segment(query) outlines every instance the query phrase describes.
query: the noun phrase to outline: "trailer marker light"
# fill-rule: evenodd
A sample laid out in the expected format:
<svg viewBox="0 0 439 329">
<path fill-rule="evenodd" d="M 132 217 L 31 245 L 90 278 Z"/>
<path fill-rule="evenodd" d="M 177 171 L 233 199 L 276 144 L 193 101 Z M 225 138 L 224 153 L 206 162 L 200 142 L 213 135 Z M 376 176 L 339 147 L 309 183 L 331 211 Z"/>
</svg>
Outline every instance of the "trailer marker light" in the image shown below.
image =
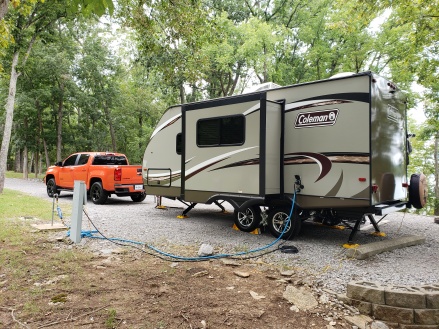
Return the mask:
<svg viewBox="0 0 439 329">
<path fill-rule="evenodd" d="M 359 180 L 361 182 L 366 182 L 366 178 L 360 177 Z"/>
<path fill-rule="evenodd" d="M 373 193 L 377 193 L 378 189 L 379 189 L 378 185 L 374 184 L 373 183 L 372 188 Z"/>
<path fill-rule="evenodd" d="M 407 183 L 402 183 L 402 187 L 407 188 L 409 187 L 409 184 Z"/>
</svg>

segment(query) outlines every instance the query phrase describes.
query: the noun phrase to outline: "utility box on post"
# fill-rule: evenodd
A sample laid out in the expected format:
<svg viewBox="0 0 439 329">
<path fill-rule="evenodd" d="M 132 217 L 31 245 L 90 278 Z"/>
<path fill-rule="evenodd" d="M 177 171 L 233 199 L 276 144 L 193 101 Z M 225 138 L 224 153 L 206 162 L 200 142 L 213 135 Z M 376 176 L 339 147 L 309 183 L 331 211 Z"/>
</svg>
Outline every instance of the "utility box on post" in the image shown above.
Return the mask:
<svg viewBox="0 0 439 329">
<path fill-rule="evenodd" d="M 75 243 L 79 243 L 81 240 L 82 218 L 83 206 L 87 203 L 86 187 L 84 181 L 75 180 L 74 183 L 74 187 L 73 204 L 71 225 L 70 234 L 70 239 Z"/>
</svg>

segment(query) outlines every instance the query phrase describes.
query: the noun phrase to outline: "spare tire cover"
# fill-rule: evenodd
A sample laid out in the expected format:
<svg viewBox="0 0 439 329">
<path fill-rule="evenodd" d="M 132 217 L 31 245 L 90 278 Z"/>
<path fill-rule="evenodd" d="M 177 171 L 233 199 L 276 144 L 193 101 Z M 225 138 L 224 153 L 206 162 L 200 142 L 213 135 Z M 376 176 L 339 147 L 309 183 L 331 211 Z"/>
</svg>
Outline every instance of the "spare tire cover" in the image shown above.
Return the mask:
<svg viewBox="0 0 439 329">
<path fill-rule="evenodd" d="M 417 174 L 412 174 L 410 179 L 409 192 L 409 201 L 416 209 L 420 209 L 424 207 L 427 201 L 428 189 L 427 184 L 427 180 L 425 175 L 421 173 Z"/>
</svg>

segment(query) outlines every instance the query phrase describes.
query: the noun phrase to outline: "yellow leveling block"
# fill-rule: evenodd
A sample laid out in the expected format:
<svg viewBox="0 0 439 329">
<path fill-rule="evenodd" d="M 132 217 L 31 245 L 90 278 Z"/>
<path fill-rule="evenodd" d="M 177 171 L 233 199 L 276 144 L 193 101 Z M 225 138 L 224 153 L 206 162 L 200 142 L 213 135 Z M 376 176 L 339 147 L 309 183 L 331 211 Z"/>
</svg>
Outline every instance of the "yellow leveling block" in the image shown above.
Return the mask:
<svg viewBox="0 0 439 329">
<path fill-rule="evenodd" d="M 261 234 L 261 232 L 260 228 L 256 228 L 256 229 L 248 233 L 257 235 Z M 232 228 L 235 230 L 240 231 L 238 227 L 237 227 L 235 223 Z"/>
<path fill-rule="evenodd" d="M 347 249 L 357 249 L 359 246 L 359 244 L 355 244 L 347 243 L 342 245 L 344 246 L 343 247 Z"/>
<path fill-rule="evenodd" d="M 372 233 L 371 234 L 371 235 L 379 237 L 384 237 L 387 235 L 383 232 L 374 232 Z"/>
<path fill-rule="evenodd" d="M 178 215 L 177 218 L 182 219 L 189 218 L 189 216 L 185 215 Z"/>
</svg>

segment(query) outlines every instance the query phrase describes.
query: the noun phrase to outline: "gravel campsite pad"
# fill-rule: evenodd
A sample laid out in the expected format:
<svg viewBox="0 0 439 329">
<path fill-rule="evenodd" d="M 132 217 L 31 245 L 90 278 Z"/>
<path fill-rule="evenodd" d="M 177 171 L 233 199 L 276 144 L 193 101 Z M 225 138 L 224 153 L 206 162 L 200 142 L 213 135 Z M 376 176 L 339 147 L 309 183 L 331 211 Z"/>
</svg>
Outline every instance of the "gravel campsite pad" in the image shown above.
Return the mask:
<svg viewBox="0 0 439 329">
<path fill-rule="evenodd" d="M 413 285 L 437 283 L 439 270 L 439 225 L 435 223 L 433 217 L 417 215 L 407 212 L 398 212 L 389 215 L 380 222 L 380 229 L 387 235 L 383 237 L 372 236 L 374 229 L 368 222 L 355 236 L 354 242 L 361 245 L 408 235 L 424 236 L 427 241 L 423 244 L 383 253 L 366 260 L 360 261 L 346 258 L 346 250 L 342 247 L 347 241 L 351 230 L 340 230 L 305 222 L 300 235 L 284 244 L 296 246 L 299 252 L 290 254 L 277 251 L 261 257 L 264 261 L 277 263 L 294 268 L 303 269 L 323 282 L 326 287 L 338 292 L 344 291 L 349 280 L 360 280 L 379 281 L 386 284 Z M 203 244 L 208 244 L 214 247 L 214 253 L 233 253 L 258 249 L 270 244 L 275 240 L 269 232 L 263 232 L 260 236 L 233 230 L 233 208 L 225 206 L 229 213 L 225 214 L 215 205 L 197 205 L 189 214 L 189 218 L 181 219 L 176 217 L 187 207 L 180 202 L 163 198 L 162 203 L 166 209 L 156 209 L 156 199 L 149 195 L 143 203 L 133 204 L 129 198 L 110 198 L 107 205 L 95 205 L 89 201 L 85 206 L 90 218 L 99 230 L 107 237 L 136 241 L 157 247 L 166 252 L 172 251 L 170 246 L 191 246 L 197 250 Z M 29 180 L 7 179 L 5 187 L 18 190 L 36 196 L 48 199 L 43 182 Z M 102 248 L 113 245 L 109 241 L 85 239 L 81 242 L 95 248 Z M 62 192 L 59 199 L 60 205 L 73 202 L 73 193 Z M 93 228 L 83 216 L 83 229 Z M 278 243 L 267 250 L 275 249 Z M 249 254 L 255 256 L 258 252 Z M 196 254 L 186 256 L 196 257 Z"/>
<path fill-rule="evenodd" d="M 106 205 L 96 205 L 89 201 L 85 207 L 92 223 L 83 215 L 82 230 L 95 230 L 94 226 L 108 238 L 116 238 L 145 251 L 162 256 L 143 245 L 153 246 L 163 252 L 195 258 L 202 243 L 212 246 L 215 254 L 223 253 L 230 254 L 249 252 L 249 260 L 241 261 L 228 258 L 219 261 L 178 263 L 177 259 L 166 261 L 148 256 L 136 249 L 124 248 L 104 239 L 83 238 L 79 245 L 71 245 L 65 237 L 65 232 L 59 232 L 54 249 L 77 248 L 90 250 L 96 256 L 82 265 L 88 273 L 86 277 L 70 277 L 67 272 L 43 282 L 27 283 L 33 285 L 38 284 L 54 294 L 56 282 L 67 282 L 79 289 L 62 288 L 66 307 L 44 305 L 58 309 L 42 310 L 40 318 L 32 320 L 40 324 L 53 323 L 52 328 L 65 328 L 67 319 L 84 328 L 100 328 L 109 316 L 108 311 L 114 309 L 117 328 L 241 328 L 352 328 L 345 319 L 352 311 L 336 299 L 334 293 L 344 293 L 348 282 L 355 280 L 377 281 L 384 284 L 409 285 L 434 284 L 438 282 L 439 265 L 437 253 L 439 249 L 439 226 L 432 217 L 399 212 L 389 215 L 380 222 L 380 229 L 386 233 L 385 237 L 372 236 L 373 227 L 367 223 L 355 237 L 354 242 L 361 245 L 408 235 L 425 236 L 424 244 L 382 253 L 365 260 L 349 259 L 343 246 L 347 241 L 351 230 L 341 230 L 305 222 L 300 235 L 293 240 L 276 242 L 268 231 L 258 235 L 234 230 L 232 208 L 227 206 L 228 213 L 222 213 L 217 206 L 197 205 L 184 220 L 176 217 L 187 207 L 180 202 L 167 199 L 161 200 L 166 209 L 156 209 L 156 199 L 149 195 L 144 202 L 134 203 L 128 198 L 110 198 Z M 317 301 L 317 306 L 308 311 L 299 310 L 284 298 L 287 287 L 303 287 L 312 292 Z M 49 200 L 43 182 L 36 180 L 6 179 L 5 187 Z M 61 192 L 58 205 L 66 210 L 72 206 L 73 193 Z M 11 308 L 3 307 L 0 311 L 0 323 L 11 323 Z M 284 253 L 278 250 L 280 244 L 297 248 L 298 253 Z M 52 209 L 50 205 L 47 218 L 51 219 Z M 7 282 L 7 278 L 0 276 L 0 281 Z M 69 224 L 68 216 L 64 221 Z"/>
</svg>

